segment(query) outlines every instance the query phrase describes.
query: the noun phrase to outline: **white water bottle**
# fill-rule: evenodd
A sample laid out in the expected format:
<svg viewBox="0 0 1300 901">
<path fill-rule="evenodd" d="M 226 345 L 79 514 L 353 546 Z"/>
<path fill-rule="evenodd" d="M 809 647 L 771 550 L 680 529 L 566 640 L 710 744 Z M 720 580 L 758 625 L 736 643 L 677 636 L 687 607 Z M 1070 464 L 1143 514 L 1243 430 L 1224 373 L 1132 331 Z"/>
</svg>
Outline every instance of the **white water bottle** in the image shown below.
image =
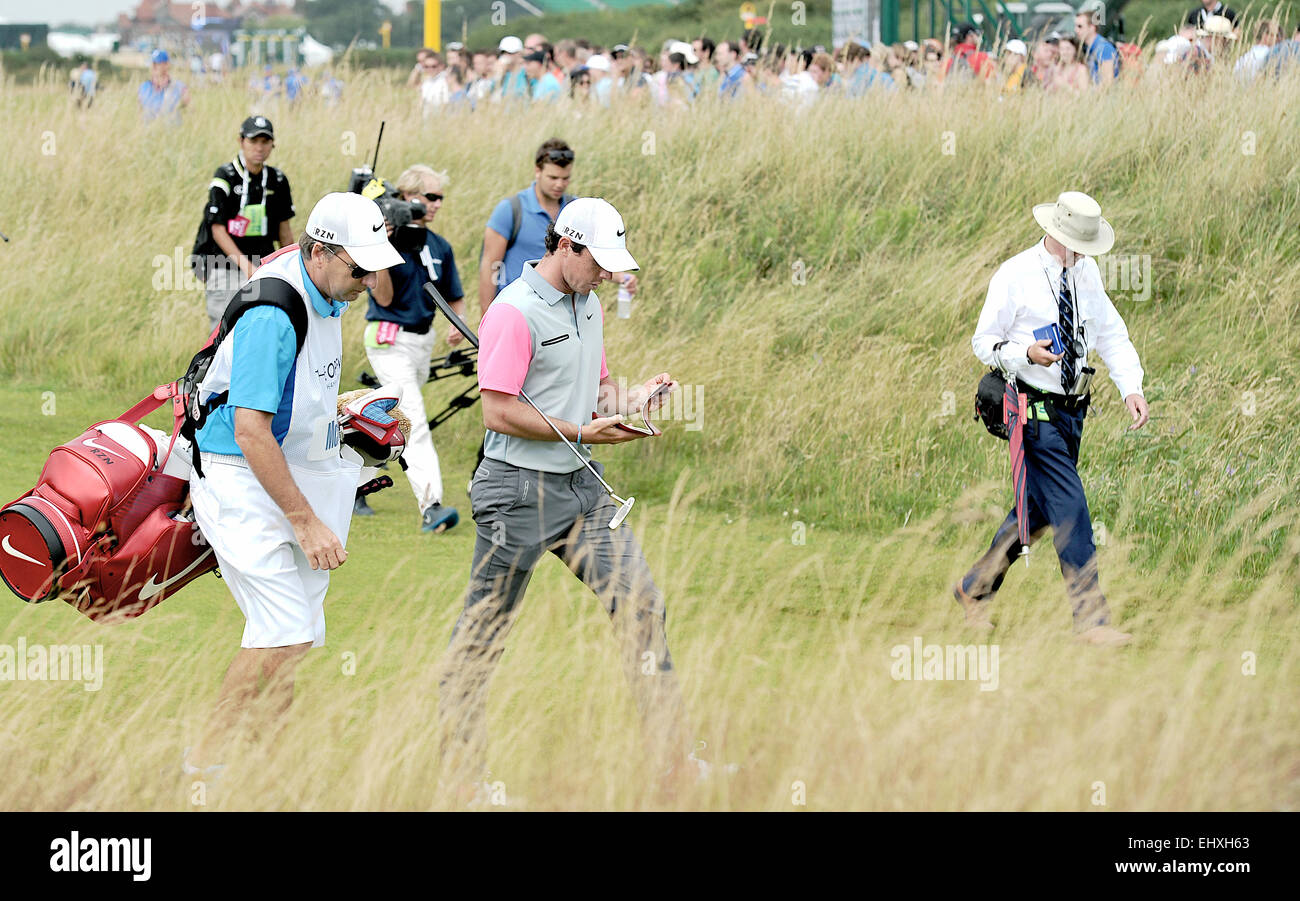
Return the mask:
<svg viewBox="0 0 1300 901">
<path fill-rule="evenodd" d="M 632 303 L 632 297 L 625 284 L 620 284 L 617 296 L 617 318 L 624 319 L 629 319 Z"/>
</svg>

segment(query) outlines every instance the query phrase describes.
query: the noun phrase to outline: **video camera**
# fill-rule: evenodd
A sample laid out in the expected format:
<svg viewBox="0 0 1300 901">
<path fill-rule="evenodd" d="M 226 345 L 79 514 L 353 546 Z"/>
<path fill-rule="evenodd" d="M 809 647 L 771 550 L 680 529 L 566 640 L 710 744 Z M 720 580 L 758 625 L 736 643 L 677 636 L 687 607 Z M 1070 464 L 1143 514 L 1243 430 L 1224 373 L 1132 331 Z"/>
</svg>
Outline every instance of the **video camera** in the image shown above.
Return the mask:
<svg viewBox="0 0 1300 901">
<path fill-rule="evenodd" d="M 372 162 L 352 169 L 347 192 L 360 194 L 375 201 L 387 223 L 394 227 L 390 240 L 394 247 L 401 252 L 415 253 L 425 246 L 426 230 L 418 221 L 426 215 L 427 209 L 424 203 L 417 201 L 405 201 L 393 183 L 375 174 L 384 125 L 382 121 Z"/>
</svg>

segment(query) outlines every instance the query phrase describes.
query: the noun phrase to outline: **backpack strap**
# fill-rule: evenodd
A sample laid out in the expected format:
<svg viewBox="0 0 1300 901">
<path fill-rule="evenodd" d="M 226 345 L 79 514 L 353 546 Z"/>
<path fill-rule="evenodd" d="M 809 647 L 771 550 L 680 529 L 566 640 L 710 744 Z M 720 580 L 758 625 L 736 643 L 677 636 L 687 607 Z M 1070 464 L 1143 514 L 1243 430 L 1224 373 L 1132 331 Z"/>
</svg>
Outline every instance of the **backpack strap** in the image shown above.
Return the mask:
<svg viewBox="0 0 1300 901">
<path fill-rule="evenodd" d="M 284 311 L 288 315 L 295 332 L 297 349 L 295 354 L 300 353 L 308 332 L 308 316 L 306 302 L 294 287 L 286 280 L 273 276 L 266 276 L 248 281 L 230 300 L 214 337 L 213 346 L 217 345 L 232 332 L 239 318 L 246 312 L 258 306 L 273 306 Z"/>
<path fill-rule="evenodd" d="M 516 242 L 522 225 L 522 202 L 516 193 L 510 197 L 512 212 L 512 232 L 507 244 L 507 252 Z M 576 197 L 566 193 L 561 196 L 560 205 L 561 209 Z"/>
<path fill-rule="evenodd" d="M 293 326 L 296 340 L 295 362 L 305 342 L 309 325 L 307 302 L 288 281 L 274 276 L 265 276 L 249 281 L 232 297 L 220 322 L 208 342 L 191 363 L 190 372 L 194 372 L 196 363 L 203 356 L 208 362 L 214 357 L 220 344 L 232 333 L 239 318 L 251 309 L 262 306 L 272 306 L 282 310 L 288 315 Z M 203 426 L 210 411 L 226 402 L 229 391 L 215 395 L 201 406 L 197 402 L 200 378 L 193 380 L 190 390 L 195 397 L 188 398 L 188 409 L 179 432 L 191 441 L 192 464 L 194 471 L 203 477 L 197 433 Z M 202 371 L 206 375 L 206 363 Z"/>
<path fill-rule="evenodd" d="M 521 229 L 522 219 L 522 204 L 521 200 L 517 194 L 513 194 L 509 199 L 511 207 L 512 217 L 512 221 L 511 232 L 507 242 L 506 248 L 507 252 L 516 242 Z"/>
<path fill-rule="evenodd" d="M 522 201 L 517 193 L 507 198 L 511 208 L 512 219 L 511 232 L 507 239 L 506 252 L 516 243 L 522 226 Z M 576 198 L 568 193 L 562 195 L 560 203 L 561 208 Z M 480 252 L 480 262 L 482 259 L 485 245 L 481 245 Z M 504 256 L 502 262 L 504 263 Z"/>
</svg>

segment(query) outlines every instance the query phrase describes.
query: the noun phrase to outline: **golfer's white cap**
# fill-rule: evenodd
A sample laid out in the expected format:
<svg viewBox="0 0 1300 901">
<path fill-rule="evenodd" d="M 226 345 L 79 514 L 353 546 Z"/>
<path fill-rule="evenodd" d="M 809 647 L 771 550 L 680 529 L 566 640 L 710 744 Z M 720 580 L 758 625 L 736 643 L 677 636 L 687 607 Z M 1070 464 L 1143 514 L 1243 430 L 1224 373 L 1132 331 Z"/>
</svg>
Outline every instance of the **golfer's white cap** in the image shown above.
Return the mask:
<svg viewBox="0 0 1300 901">
<path fill-rule="evenodd" d="M 605 200 L 596 198 L 580 198 L 570 202 L 561 211 L 555 223 L 555 229 L 558 234 L 590 249 L 593 257 L 601 268 L 610 272 L 621 272 L 640 268 L 626 248 L 625 236 L 626 228 L 623 219 L 614 207 Z"/>
<path fill-rule="evenodd" d="M 524 48 L 522 40 L 516 36 L 509 35 L 502 38 L 498 47 L 498 52 L 512 54 L 522 52 Z"/>
<path fill-rule="evenodd" d="M 319 241 L 342 246 L 359 267 L 374 272 L 403 263 L 401 256 L 389 242 L 382 213 L 374 201 L 355 193 L 337 192 L 325 195 L 314 207 L 309 216 L 306 228 L 307 235 Z"/>
</svg>

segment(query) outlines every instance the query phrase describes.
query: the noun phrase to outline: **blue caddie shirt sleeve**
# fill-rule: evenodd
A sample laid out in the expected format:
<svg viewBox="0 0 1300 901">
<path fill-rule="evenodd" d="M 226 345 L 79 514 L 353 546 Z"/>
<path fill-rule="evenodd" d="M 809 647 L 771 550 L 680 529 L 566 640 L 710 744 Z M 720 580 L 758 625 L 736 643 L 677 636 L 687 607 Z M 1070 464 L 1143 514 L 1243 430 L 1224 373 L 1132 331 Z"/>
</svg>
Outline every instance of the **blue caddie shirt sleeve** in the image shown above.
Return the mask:
<svg viewBox="0 0 1300 901">
<path fill-rule="evenodd" d="M 258 410 L 273 414 L 277 412 L 296 356 L 296 335 L 291 321 L 286 311 L 270 306 L 261 306 L 248 311 L 238 318 L 233 334 L 231 382 L 227 403 L 233 406 Z"/>
<path fill-rule="evenodd" d="M 488 221 L 487 226 L 504 238 L 508 240 L 512 231 L 513 219 L 509 199 L 503 199 L 495 208 Z"/>
</svg>

